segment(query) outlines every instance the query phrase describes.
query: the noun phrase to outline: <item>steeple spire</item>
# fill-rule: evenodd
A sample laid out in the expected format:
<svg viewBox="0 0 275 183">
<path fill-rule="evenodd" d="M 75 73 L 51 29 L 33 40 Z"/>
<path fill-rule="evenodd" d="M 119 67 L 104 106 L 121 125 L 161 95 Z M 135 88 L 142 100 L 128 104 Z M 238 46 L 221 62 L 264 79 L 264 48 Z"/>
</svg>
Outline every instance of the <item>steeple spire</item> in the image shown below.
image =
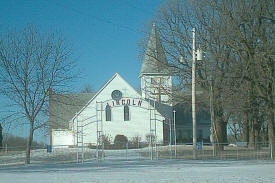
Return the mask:
<svg viewBox="0 0 275 183">
<path fill-rule="evenodd" d="M 153 22 L 152 31 L 150 35 L 149 40 L 147 44 L 147 47 L 142 65 L 141 67 L 140 76 L 148 74 L 167 74 L 167 70 L 165 69 L 167 64 L 167 62 L 163 47 L 162 47 L 159 35 L 157 30 L 157 26 Z"/>
</svg>

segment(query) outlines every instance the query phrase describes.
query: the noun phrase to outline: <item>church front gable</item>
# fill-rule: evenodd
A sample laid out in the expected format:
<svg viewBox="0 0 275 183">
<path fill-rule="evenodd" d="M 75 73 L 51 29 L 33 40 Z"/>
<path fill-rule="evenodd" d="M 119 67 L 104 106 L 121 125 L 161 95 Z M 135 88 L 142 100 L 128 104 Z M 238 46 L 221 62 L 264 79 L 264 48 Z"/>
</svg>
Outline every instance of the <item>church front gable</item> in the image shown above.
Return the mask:
<svg viewBox="0 0 275 183">
<path fill-rule="evenodd" d="M 97 139 L 97 133 L 98 129 L 101 130 L 101 125 L 99 129 L 96 122 L 102 120 L 102 124 L 103 134 L 109 136 L 114 140 L 115 136 L 119 134 L 127 136 L 130 141 L 132 137 L 133 138 L 139 136 L 144 142 L 146 139 L 146 135 L 150 134 L 150 121 L 153 125 L 153 118 L 157 118 L 156 128 L 156 132 L 157 138 L 159 142 L 163 140 L 163 126 L 162 122 L 164 119 L 156 110 L 154 114 L 150 109 L 154 108 L 146 101 L 142 99 L 141 95 L 132 88 L 119 74 L 115 74 L 99 91 L 95 96 L 77 115 L 74 121 L 73 130 L 76 135 L 77 131 L 77 123 L 86 127 L 83 128 L 84 134 L 84 143 L 88 144 L 89 143 L 95 144 Z"/>
</svg>

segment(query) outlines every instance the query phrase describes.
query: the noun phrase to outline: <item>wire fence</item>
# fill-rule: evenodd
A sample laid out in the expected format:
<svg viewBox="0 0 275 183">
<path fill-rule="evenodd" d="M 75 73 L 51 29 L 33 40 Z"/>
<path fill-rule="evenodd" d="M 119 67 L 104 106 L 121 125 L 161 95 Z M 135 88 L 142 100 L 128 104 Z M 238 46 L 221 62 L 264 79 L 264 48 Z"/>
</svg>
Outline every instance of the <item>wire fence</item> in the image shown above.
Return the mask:
<svg viewBox="0 0 275 183">
<path fill-rule="evenodd" d="M 239 145 L 233 144 L 220 144 L 204 143 L 200 142 L 197 144 L 197 148 L 195 152 L 195 157 L 194 155 L 193 144 L 179 144 L 173 147 L 174 153 L 172 153 L 173 158 L 184 159 L 202 159 L 206 160 L 211 159 L 232 160 L 236 160 L 263 159 L 272 159 L 272 147 L 268 144 L 263 144 L 259 143 L 252 147 L 245 145 L 243 145 L 247 143 L 243 143 Z M 168 151 L 160 151 L 160 157 L 166 158 L 168 153 L 166 152 Z"/>
<path fill-rule="evenodd" d="M 126 144 L 119 147 L 109 147 L 106 149 L 98 149 L 93 146 L 78 147 L 62 146 L 57 146 L 53 147 L 49 146 L 42 147 L 33 147 L 31 153 L 31 163 L 53 163 L 76 162 L 86 162 L 110 160 L 147 160 L 170 159 L 194 159 L 194 152 L 192 144 L 162 145 L 158 145 L 154 147 L 150 146 L 150 144 L 146 144 L 135 146 Z M 256 144 L 252 147 L 245 145 L 247 143 L 239 144 L 221 144 L 199 143 L 197 145 L 196 155 L 195 159 L 208 160 L 212 159 L 231 160 L 244 160 L 255 159 L 259 160 L 263 159 L 265 160 L 272 159 L 272 147 L 268 144 Z M 25 150 L 20 147 L 7 147 L 0 149 L 0 165 L 20 164 L 24 164 L 25 160 Z M 223 147 L 223 150 L 217 150 L 218 146 Z"/>
</svg>

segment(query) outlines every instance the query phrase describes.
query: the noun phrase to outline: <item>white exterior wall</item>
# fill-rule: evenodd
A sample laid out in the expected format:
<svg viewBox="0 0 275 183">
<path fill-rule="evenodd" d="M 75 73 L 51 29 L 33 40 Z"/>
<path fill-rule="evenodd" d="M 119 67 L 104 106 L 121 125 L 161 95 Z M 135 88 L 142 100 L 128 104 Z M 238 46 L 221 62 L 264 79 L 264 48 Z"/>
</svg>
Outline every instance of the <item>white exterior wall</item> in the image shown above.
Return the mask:
<svg viewBox="0 0 275 183">
<path fill-rule="evenodd" d="M 140 136 L 142 141 L 146 141 L 145 136 L 150 133 L 150 110 L 148 110 L 149 104 L 143 100 L 140 107 L 137 106 L 139 100 L 142 100 L 140 95 L 125 81 L 117 74 L 113 79 L 102 88 L 94 98 L 80 113 L 77 120 L 85 125 L 84 130 L 84 144 L 90 143 L 95 144 L 97 140 L 97 134 L 96 111 L 96 102 L 103 102 L 102 105 L 104 110 L 107 104 L 111 105 L 112 116 L 111 121 L 106 121 L 105 111 L 102 110 L 103 128 L 104 135 L 110 135 L 114 141 L 115 135 L 119 134 L 127 136 L 129 141 L 133 137 Z M 165 119 L 156 111 L 158 115 L 156 115 L 158 119 L 156 123 L 157 141 L 163 141 L 163 122 L 159 122 Z M 110 100 L 106 101 L 107 99 L 111 99 L 111 94 L 113 90 L 120 90 L 122 93 L 122 98 L 119 105 L 113 106 L 113 102 L 116 103 L 114 100 Z M 130 99 L 129 111 L 130 113 L 130 121 L 124 121 L 124 108 L 122 104 L 122 99 Z M 75 119 L 73 123 L 74 141 L 75 146 L 76 144 L 76 135 L 77 123 Z M 153 128 L 155 124 L 152 120 L 152 122 Z M 134 101 L 135 106 L 133 103 L 133 99 L 131 98 L 135 98 Z M 100 104 L 98 104 L 98 109 L 100 108 Z M 98 112 L 100 117 L 101 112 Z"/>
<path fill-rule="evenodd" d="M 142 97 L 145 98 L 153 99 L 157 100 L 157 96 L 154 96 L 153 93 L 156 93 L 159 87 L 160 84 L 164 89 L 166 91 L 161 93 L 166 93 L 167 91 L 167 94 L 162 94 L 161 97 L 161 102 L 164 103 L 171 105 L 172 105 L 169 95 L 172 91 L 172 78 L 171 76 L 151 75 L 143 75 L 141 78 L 141 85 Z M 156 84 L 154 84 L 151 82 L 152 78 L 156 80 Z M 158 82 L 158 80 L 160 77 L 161 79 L 162 83 Z"/>
<path fill-rule="evenodd" d="M 72 131 L 68 130 L 60 129 L 61 130 L 56 129 L 52 129 L 52 146 L 54 147 L 58 147 L 56 146 L 62 147 L 72 145 L 74 144 L 74 139 Z"/>
</svg>

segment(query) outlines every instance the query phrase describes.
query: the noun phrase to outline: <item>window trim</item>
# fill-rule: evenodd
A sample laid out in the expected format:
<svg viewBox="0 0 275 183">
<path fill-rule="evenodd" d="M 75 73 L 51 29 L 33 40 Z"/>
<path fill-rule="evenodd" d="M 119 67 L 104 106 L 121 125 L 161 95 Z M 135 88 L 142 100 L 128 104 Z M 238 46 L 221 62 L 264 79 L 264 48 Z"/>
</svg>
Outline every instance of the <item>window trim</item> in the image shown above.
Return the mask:
<svg viewBox="0 0 275 183">
<path fill-rule="evenodd" d="M 130 121 L 130 110 L 129 105 L 125 105 L 123 109 L 125 109 L 123 111 L 124 117 L 124 121 Z M 127 117 L 126 114 L 126 108 L 128 111 L 128 118 L 125 117 Z"/>
<path fill-rule="evenodd" d="M 105 110 L 105 121 L 112 121 L 112 111 L 110 106 L 108 105 L 106 105 Z"/>
</svg>

